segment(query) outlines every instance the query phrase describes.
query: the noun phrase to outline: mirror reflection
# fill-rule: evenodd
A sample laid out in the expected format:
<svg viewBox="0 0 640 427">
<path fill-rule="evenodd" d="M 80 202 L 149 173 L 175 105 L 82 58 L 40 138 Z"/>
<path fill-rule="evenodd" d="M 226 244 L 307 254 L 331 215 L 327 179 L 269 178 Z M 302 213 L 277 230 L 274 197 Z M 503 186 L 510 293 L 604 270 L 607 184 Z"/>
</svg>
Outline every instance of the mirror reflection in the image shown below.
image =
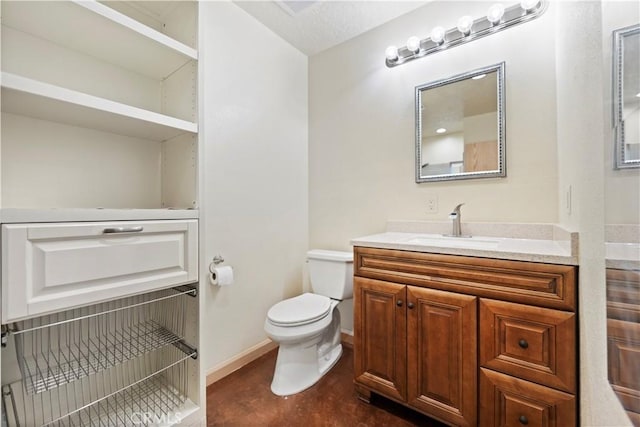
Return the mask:
<svg viewBox="0 0 640 427">
<path fill-rule="evenodd" d="M 613 32 L 615 45 L 614 52 L 614 97 L 616 140 L 616 168 L 640 167 L 640 24 Z"/>
<path fill-rule="evenodd" d="M 505 176 L 504 147 L 504 96 L 503 85 L 504 65 L 503 63 L 416 87 L 416 181 L 421 182 L 501 176 Z"/>
</svg>

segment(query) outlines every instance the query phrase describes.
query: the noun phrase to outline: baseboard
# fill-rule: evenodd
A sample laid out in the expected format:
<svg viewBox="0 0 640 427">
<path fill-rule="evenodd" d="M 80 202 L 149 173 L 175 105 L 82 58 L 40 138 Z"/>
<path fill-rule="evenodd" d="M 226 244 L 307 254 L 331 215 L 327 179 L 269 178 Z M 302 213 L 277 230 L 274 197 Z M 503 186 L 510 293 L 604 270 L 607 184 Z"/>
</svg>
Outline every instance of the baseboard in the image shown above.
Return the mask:
<svg viewBox="0 0 640 427">
<path fill-rule="evenodd" d="M 269 339 L 267 339 L 259 343 L 233 357 L 215 366 L 207 372 L 206 381 L 207 386 L 212 384 L 253 361 L 270 351 L 277 348 L 277 344 Z"/>
<path fill-rule="evenodd" d="M 353 349 L 353 335 L 348 333 L 342 332 L 341 335 L 341 341 L 343 345 L 344 346 L 348 348 Z"/>
</svg>

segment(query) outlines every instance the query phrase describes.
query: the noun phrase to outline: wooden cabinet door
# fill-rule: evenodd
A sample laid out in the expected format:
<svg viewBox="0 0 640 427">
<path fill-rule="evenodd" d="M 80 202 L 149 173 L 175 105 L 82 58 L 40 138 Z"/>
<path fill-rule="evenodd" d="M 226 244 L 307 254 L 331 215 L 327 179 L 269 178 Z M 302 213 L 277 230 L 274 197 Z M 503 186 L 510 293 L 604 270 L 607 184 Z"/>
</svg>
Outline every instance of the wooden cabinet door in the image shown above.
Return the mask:
<svg viewBox="0 0 640 427">
<path fill-rule="evenodd" d="M 407 286 L 408 348 L 408 401 L 410 405 L 421 411 L 450 424 L 464 426 L 477 426 L 477 412 L 477 297 L 423 288 Z"/>
<path fill-rule="evenodd" d="M 355 379 L 356 383 L 386 396 L 402 401 L 406 400 L 406 286 L 393 283 L 354 277 L 354 347 Z"/>
<path fill-rule="evenodd" d="M 640 323 L 622 321 L 613 319 L 608 319 L 608 358 L 609 380 L 625 409 L 635 412 L 640 412 Z"/>
<path fill-rule="evenodd" d="M 570 394 L 486 369 L 481 367 L 480 374 L 480 403 L 479 425 L 485 427 L 571 427 L 576 425 L 576 403 L 575 396 Z"/>
</svg>

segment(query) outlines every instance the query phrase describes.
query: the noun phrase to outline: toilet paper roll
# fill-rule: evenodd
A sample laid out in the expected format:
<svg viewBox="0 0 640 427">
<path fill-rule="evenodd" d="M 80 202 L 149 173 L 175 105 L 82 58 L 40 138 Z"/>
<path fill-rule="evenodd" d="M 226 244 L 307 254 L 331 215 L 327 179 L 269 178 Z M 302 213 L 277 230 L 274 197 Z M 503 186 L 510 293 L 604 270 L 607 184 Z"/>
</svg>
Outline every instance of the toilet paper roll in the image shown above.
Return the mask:
<svg viewBox="0 0 640 427">
<path fill-rule="evenodd" d="M 212 285 L 221 286 L 228 286 L 233 284 L 234 277 L 233 270 L 231 266 L 224 266 L 220 267 L 213 268 L 210 276 L 210 281 Z"/>
</svg>

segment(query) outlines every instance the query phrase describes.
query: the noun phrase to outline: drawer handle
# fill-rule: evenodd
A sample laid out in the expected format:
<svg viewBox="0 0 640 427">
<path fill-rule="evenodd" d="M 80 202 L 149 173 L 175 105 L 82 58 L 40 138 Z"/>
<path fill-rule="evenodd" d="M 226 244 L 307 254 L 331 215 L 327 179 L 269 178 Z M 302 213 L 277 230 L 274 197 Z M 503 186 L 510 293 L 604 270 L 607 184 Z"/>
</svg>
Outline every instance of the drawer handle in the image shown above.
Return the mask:
<svg viewBox="0 0 640 427">
<path fill-rule="evenodd" d="M 522 415 L 519 418 L 519 422 L 524 425 L 528 425 L 528 418 L 526 416 Z"/>
<path fill-rule="evenodd" d="M 403 305 L 403 301 L 402 300 L 398 300 L 396 303 L 397 306 L 400 307 Z"/>
<path fill-rule="evenodd" d="M 413 309 L 414 308 L 414 304 L 410 302 L 409 302 L 407 306 L 408 306 L 409 309 Z"/>
<path fill-rule="evenodd" d="M 144 231 L 142 226 L 134 226 L 132 227 L 114 227 L 106 228 L 103 230 L 103 234 L 129 233 L 140 232 Z"/>
<path fill-rule="evenodd" d="M 519 346 L 524 349 L 527 349 L 529 345 L 527 341 L 524 339 L 520 339 L 518 343 Z M 526 420 L 526 417 L 525 418 Z"/>
</svg>

